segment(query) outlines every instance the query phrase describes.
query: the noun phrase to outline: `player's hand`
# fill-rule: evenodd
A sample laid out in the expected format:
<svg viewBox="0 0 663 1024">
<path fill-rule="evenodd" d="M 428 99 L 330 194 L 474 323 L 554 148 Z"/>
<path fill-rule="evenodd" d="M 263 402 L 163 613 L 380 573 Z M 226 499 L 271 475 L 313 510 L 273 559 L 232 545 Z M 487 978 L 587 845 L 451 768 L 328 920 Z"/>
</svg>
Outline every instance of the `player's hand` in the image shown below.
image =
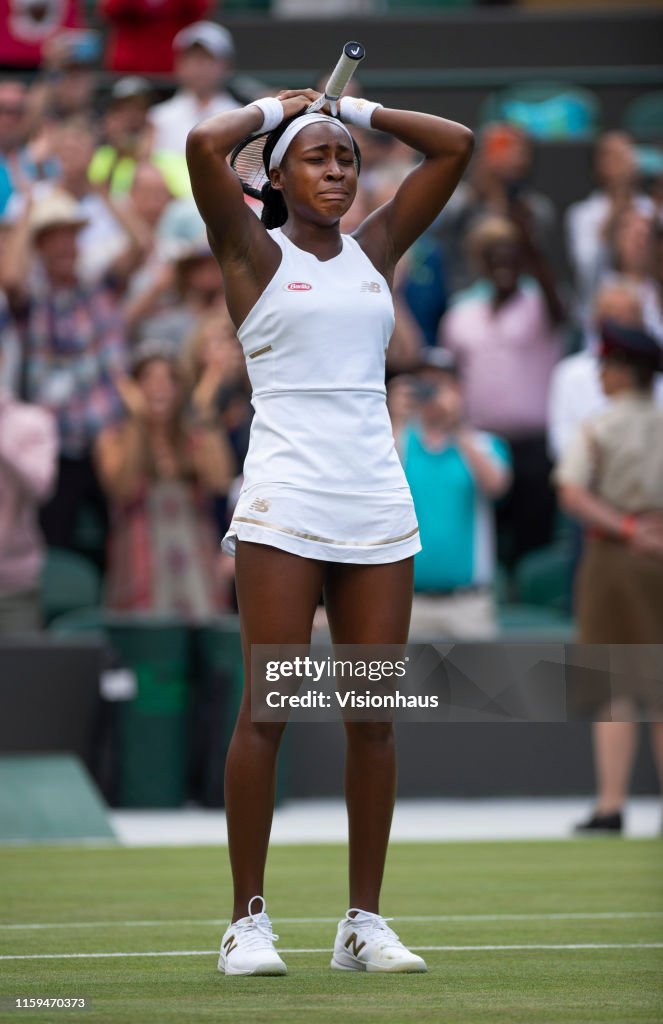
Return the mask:
<svg viewBox="0 0 663 1024">
<path fill-rule="evenodd" d="M 307 109 L 310 104 L 318 100 L 322 94 L 312 89 L 301 89 L 299 90 L 285 90 L 279 93 L 276 98 L 280 100 L 284 108 L 284 119 L 287 119 Z M 325 113 L 330 113 L 329 104 L 325 104 L 321 111 Z"/>
</svg>

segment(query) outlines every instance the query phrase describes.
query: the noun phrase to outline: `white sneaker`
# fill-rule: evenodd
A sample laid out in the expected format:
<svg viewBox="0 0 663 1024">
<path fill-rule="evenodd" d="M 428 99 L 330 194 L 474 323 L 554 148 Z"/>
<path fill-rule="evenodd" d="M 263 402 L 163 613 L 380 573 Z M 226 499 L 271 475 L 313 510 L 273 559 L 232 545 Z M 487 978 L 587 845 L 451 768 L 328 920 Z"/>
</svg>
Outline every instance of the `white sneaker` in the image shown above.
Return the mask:
<svg viewBox="0 0 663 1024">
<path fill-rule="evenodd" d="M 406 948 L 395 933 L 386 923 L 386 919 L 377 914 L 351 908 L 339 924 L 330 967 L 337 969 L 376 972 L 409 973 L 414 972 L 427 972 L 427 967 L 423 959 Z M 349 917 L 352 912 L 355 916 Z"/>
<path fill-rule="evenodd" d="M 262 896 L 255 896 L 248 902 L 248 915 L 230 924 L 222 939 L 218 964 L 218 969 L 227 975 L 283 975 L 287 973 L 287 967 L 273 947 L 279 936 L 273 933 L 270 919 L 264 910 L 265 902 Z M 257 899 L 261 904 L 260 912 L 254 914 L 251 910 L 251 906 Z"/>
</svg>

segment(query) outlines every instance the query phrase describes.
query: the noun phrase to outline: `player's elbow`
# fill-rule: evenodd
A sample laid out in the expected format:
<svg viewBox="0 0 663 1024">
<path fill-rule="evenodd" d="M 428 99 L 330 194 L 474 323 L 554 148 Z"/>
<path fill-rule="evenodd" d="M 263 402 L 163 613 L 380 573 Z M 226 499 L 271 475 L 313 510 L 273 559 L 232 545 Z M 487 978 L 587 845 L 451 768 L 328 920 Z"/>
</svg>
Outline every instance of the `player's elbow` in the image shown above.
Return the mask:
<svg viewBox="0 0 663 1024">
<path fill-rule="evenodd" d="M 459 157 L 465 165 L 471 159 L 475 144 L 475 137 L 473 131 L 464 125 L 456 124 L 454 147 Z"/>
<path fill-rule="evenodd" d="M 187 161 L 195 160 L 203 157 L 212 155 L 214 151 L 214 140 L 205 120 L 192 128 L 187 135 L 186 144 L 186 153 Z"/>
</svg>

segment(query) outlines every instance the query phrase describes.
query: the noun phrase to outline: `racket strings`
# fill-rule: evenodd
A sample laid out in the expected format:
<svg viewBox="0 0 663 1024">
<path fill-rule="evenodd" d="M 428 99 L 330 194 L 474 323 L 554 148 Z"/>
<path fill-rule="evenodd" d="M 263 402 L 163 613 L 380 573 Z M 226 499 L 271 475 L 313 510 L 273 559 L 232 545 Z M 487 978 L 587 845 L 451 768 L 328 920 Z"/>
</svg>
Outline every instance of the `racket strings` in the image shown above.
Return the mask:
<svg viewBox="0 0 663 1024">
<path fill-rule="evenodd" d="M 263 159 L 263 151 L 269 133 L 263 133 L 254 136 L 243 142 L 236 148 L 231 155 L 230 165 L 238 176 L 246 194 L 258 199 L 262 198 L 262 188 L 269 180 L 265 170 Z"/>
</svg>

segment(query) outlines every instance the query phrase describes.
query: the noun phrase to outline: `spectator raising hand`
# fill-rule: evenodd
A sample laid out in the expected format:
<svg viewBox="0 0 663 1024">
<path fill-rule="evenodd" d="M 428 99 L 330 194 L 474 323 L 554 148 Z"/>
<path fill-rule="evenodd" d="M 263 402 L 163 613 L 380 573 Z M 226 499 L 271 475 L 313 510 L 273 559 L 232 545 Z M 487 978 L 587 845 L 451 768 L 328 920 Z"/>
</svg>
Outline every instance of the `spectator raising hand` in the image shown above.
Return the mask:
<svg viewBox="0 0 663 1024">
<path fill-rule="evenodd" d="M 169 346 L 153 340 L 141 344 L 134 352 L 132 374 L 118 383 L 127 411 L 121 422 L 102 431 L 96 446 L 96 461 L 100 478 L 112 506 L 107 601 L 112 609 L 124 611 L 146 610 L 176 613 L 195 619 L 206 618 L 221 608 L 215 575 L 216 530 L 212 512 L 212 499 L 226 494 L 232 477 L 232 457 L 223 431 L 217 420 L 189 422 L 185 415 L 185 393 L 179 363 Z"/>
</svg>

